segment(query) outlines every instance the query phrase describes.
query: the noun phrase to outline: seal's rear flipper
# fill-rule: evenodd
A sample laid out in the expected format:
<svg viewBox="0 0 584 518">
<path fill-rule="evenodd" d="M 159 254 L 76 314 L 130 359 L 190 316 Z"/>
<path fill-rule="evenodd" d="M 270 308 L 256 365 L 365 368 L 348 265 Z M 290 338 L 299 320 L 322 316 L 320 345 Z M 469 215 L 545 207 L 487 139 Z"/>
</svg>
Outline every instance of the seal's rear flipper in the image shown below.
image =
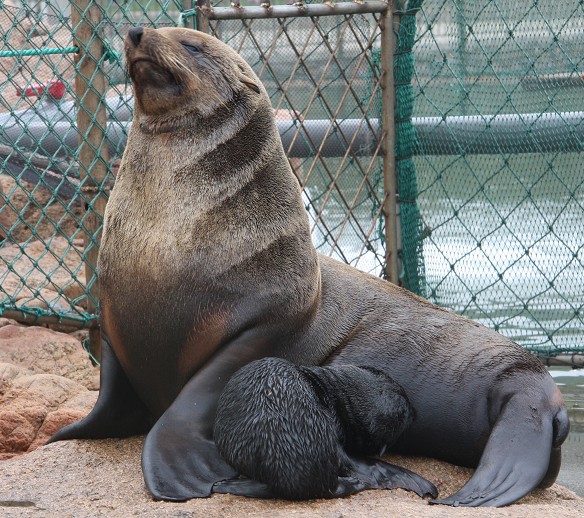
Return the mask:
<svg viewBox="0 0 584 518">
<path fill-rule="evenodd" d="M 91 412 L 81 420 L 63 428 L 51 437 L 47 444 L 62 440 L 82 438 L 94 439 L 116 437 L 126 437 L 146 433 L 153 425 L 154 419 L 146 407 L 138 397 L 121 367 L 108 342 L 104 339 L 102 343 L 102 358 L 100 376 L 100 389 L 97 401 Z"/>
<path fill-rule="evenodd" d="M 538 487 L 544 489 L 551 487 L 557 478 L 560 470 L 561 464 L 561 447 L 552 448 L 548 469 L 546 474 L 543 479 L 539 484 Z"/>
<path fill-rule="evenodd" d="M 401 467 L 393 465 L 377 459 L 365 458 L 345 457 L 343 469 L 349 477 L 343 479 L 343 483 L 347 491 L 346 495 L 352 494 L 365 489 L 403 489 L 414 492 L 421 497 L 428 496 L 436 498 L 438 493 L 437 489 L 432 483 L 413 472 Z M 351 480 L 355 479 L 356 481 L 352 488 Z"/>
<path fill-rule="evenodd" d="M 563 406 L 556 414 L 553 421 L 553 438 L 552 449 L 548 469 L 543 479 L 540 483 L 538 487 L 546 489 L 551 486 L 555 481 L 559 473 L 561 465 L 561 445 L 568 436 L 570 428 L 570 424 L 568 412 L 565 406 Z"/>
<path fill-rule="evenodd" d="M 496 507 L 508 505 L 523 497 L 548 478 L 548 468 L 551 457 L 554 463 L 552 471 L 557 471 L 559 460 L 556 456 L 552 457 L 552 444 L 558 448 L 568 432 L 567 414 L 564 408 L 560 409 L 553 419 L 548 418 L 546 410 L 536 408 L 537 403 L 522 393 L 510 399 L 499 416 L 492 431 L 476 471 L 466 485 L 453 495 L 430 503 L 457 506 L 489 506 Z"/>
</svg>

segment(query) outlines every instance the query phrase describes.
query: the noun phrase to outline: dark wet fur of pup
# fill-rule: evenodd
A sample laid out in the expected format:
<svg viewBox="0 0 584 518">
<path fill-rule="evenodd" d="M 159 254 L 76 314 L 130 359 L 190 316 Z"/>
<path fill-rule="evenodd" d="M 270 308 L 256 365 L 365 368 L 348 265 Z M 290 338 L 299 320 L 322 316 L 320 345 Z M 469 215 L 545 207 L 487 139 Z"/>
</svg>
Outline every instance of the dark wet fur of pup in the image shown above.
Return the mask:
<svg viewBox="0 0 584 518">
<path fill-rule="evenodd" d="M 225 481 L 214 485 L 214 491 L 266 498 L 280 498 L 296 500 L 345 496 L 365 489 L 400 488 L 436 498 L 437 490 L 432 484 L 412 472 L 372 458 L 385 452 L 410 425 L 414 412 L 403 389 L 389 377 L 377 370 L 350 365 L 337 365 L 333 367 L 298 367 L 282 359 L 266 358 L 251 363 L 239 370 L 228 383 L 219 401 L 214 431 L 214 439 L 221 454 L 240 473 L 251 479 Z"/>
</svg>

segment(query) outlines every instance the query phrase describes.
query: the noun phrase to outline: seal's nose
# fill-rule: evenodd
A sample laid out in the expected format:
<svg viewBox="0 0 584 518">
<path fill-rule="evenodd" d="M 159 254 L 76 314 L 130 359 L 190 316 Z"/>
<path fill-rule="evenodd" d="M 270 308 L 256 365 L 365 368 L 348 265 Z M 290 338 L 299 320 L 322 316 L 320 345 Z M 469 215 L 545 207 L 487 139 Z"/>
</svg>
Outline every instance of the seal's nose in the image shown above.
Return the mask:
<svg viewBox="0 0 584 518">
<path fill-rule="evenodd" d="M 134 27 L 129 30 L 128 35 L 130 39 L 133 43 L 136 46 L 140 45 L 139 44 L 144 31 L 143 27 L 137 26 L 139 27 Z"/>
</svg>

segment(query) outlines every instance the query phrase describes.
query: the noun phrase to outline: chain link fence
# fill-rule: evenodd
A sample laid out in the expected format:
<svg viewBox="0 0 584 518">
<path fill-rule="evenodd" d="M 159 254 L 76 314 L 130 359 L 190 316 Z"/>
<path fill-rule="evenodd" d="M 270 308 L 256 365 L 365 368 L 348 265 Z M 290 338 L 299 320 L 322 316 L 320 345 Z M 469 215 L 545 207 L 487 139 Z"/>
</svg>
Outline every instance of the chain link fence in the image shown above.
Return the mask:
<svg viewBox="0 0 584 518">
<path fill-rule="evenodd" d="M 211 33 L 231 45 L 252 65 L 268 89 L 291 166 L 304 188 L 304 197 L 317 249 L 364 270 L 391 279 L 436 302 L 497 329 L 522 344 L 547 355 L 582 351 L 582 243 L 583 181 L 576 165 L 582 150 L 582 120 L 579 103 L 582 96 L 582 2 L 559 2 L 548 8 L 535 0 L 506 3 L 493 0 L 413 1 L 396 2 L 392 18 L 382 1 L 298 4 L 242 2 L 240 7 L 191 1 L 4 0 L 0 14 L 0 188 L 0 313 L 20 320 L 97 328 L 99 295 L 95 268 L 103 212 L 125 143 L 132 112 L 132 95 L 123 64 L 123 39 L 130 26 L 190 26 Z"/>
<path fill-rule="evenodd" d="M 87 325 L 95 319 L 88 309 L 89 292 L 86 288 L 84 233 L 87 217 L 85 206 L 91 201 L 83 194 L 76 154 L 62 143 L 71 135 L 76 140 L 73 78 L 75 70 L 72 53 L 78 50 L 74 47 L 70 18 L 63 13 L 64 5 L 41 2 L 17 3 L 2 2 L 0 14 L 0 29 L 3 36 L 0 51 L 0 162 L 1 166 L 0 237 L 2 244 L 0 251 L 1 308 L 3 314 L 27 321 L 44 321 L 59 315 L 63 323 Z"/>
<path fill-rule="evenodd" d="M 175 25 L 183 6 L 173 2 L 139 4 L 130 2 L 47 0 L 7 0 L 1 2 L 0 21 L 0 174 L 0 314 L 26 322 L 91 328 L 95 351 L 99 350 L 98 321 L 99 294 L 97 283 L 96 262 L 104 209 L 124 147 L 132 108 L 132 97 L 121 54 L 125 33 L 134 23 Z"/>
<path fill-rule="evenodd" d="M 385 267 L 384 230 L 382 214 L 384 198 L 383 177 L 383 157 L 379 140 L 381 104 L 381 67 L 377 61 L 381 43 L 380 18 L 384 4 L 376 5 L 377 12 L 367 13 L 357 4 L 347 4 L 363 12 L 359 14 L 343 14 L 324 16 L 298 16 L 298 10 L 292 6 L 272 6 L 272 18 L 234 18 L 246 14 L 246 9 L 215 11 L 209 15 L 209 32 L 236 49 L 257 72 L 269 93 L 285 148 L 293 169 L 303 188 L 304 201 L 312 224 L 313 241 L 318 250 L 366 271 L 381 274 Z M 248 9 L 249 17 L 265 9 Z M 309 11 L 316 4 L 312 4 L 305 7 Z M 325 13 L 335 8 L 327 7 Z"/>
</svg>

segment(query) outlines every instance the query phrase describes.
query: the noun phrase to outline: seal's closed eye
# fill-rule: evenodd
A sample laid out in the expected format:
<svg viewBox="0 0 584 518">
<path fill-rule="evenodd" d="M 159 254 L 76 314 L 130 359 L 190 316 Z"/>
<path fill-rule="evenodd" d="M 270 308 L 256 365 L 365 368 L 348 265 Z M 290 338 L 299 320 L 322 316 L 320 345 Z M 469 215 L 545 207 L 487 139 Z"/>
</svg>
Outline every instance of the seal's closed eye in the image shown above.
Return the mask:
<svg viewBox="0 0 584 518">
<path fill-rule="evenodd" d="M 197 56 L 201 54 L 201 48 L 198 46 L 193 45 L 184 43 L 180 43 L 188 52 L 194 56 Z"/>
</svg>

